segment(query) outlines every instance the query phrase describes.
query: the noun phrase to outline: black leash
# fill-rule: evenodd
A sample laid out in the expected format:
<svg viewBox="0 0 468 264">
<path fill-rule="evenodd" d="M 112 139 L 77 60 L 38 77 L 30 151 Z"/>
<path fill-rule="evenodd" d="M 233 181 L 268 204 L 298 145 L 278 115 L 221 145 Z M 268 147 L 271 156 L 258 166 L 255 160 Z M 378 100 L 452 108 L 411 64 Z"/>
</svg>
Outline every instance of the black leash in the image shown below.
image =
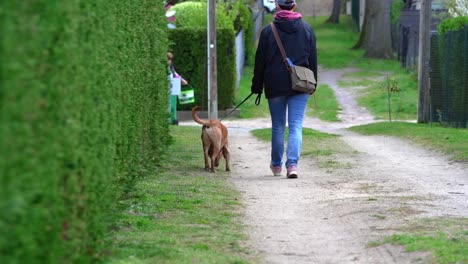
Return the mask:
<svg viewBox="0 0 468 264">
<path fill-rule="evenodd" d="M 232 110 L 223 118 L 227 118 L 229 116 L 239 107 L 253 95 L 255 93 L 252 93 L 248 96 Z M 259 93 L 261 94 L 258 94 L 256 99 L 255 100 L 255 105 L 259 106 L 261 99 L 261 95 L 263 94 Z"/>
</svg>

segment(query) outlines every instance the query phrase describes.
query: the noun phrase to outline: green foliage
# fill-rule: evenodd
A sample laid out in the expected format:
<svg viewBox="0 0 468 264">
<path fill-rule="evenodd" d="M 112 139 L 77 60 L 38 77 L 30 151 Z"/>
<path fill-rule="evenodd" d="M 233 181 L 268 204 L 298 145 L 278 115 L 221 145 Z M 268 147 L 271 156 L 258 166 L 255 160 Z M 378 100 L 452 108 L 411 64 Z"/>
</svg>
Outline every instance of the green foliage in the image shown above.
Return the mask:
<svg viewBox="0 0 468 264">
<path fill-rule="evenodd" d="M 190 1 L 177 4 L 170 9 L 176 11 L 176 29 L 170 31 L 171 50 L 175 55 L 174 62 L 179 73 L 186 79 L 195 90 L 195 104 L 179 105 L 178 110 L 189 110 L 195 105 L 201 105 L 202 109 L 205 110 L 208 102 L 207 89 L 208 85 L 206 67 L 207 67 L 206 52 L 206 2 L 194 2 Z M 218 106 L 220 110 L 226 109 L 232 107 L 234 100 L 236 87 L 235 32 L 244 28 L 246 53 L 246 59 L 247 63 L 253 63 L 254 46 L 253 41 L 253 24 L 250 12 L 241 0 L 237 2 L 218 3 L 216 20 L 217 26 L 217 54 Z M 183 87 L 183 89 L 191 89 L 190 88 Z"/>
<path fill-rule="evenodd" d="M 396 23 L 400 17 L 402 11 L 405 5 L 406 4 L 402 1 L 398 0 L 393 0 L 391 6 L 391 20 L 392 24 Z"/>
<path fill-rule="evenodd" d="M 195 105 L 200 105 L 202 110 L 206 110 L 208 103 L 207 88 L 207 63 L 206 28 L 190 28 L 177 28 L 169 31 L 169 38 L 171 42 L 170 49 L 174 54 L 174 63 L 178 73 L 182 75 L 194 88 L 195 92 L 195 103 L 177 106 L 179 110 L 186 110 L 190 109 Z M 220 110 L 229 108 L 233 105 L 235 94 L 236 84 L 235 51 L 234 40 L 235 38 L 233 29 L 224 28 L 217 30 L 217 52 L 218 108 Z"/>
<path fill-rule="evenodd" d="M 231 18 L 234 22 L 234 28 L 237 33 L 240 29 L 244 29 L 245 43 L 245 51 L 246 65 L 254 65 L 255 53 L 254 32 L 254 28 L 253 19 L 250 11 L 247 6 L 247 4 L 242 1 L 236 1 L 233 5 L 228 7 L 229 13 Z"/>
<path fill-rule="evenodd" d="M 443 21 L 438 25 L 438 30 L 439 34 L 443 34 L 448 32 L 451 31 L 456 31 L 468 26 L 468 16 L 457 16 L 459 17 L 450 18 Z"/>
<path fill-rule="evenodd" d="M 0 132 L 0 235 L 0 258 L 3 263 L 84 263 L 93 262 L 102 257 L 103 236 L 108 230 L 110 212 L 124 187 L 130 187 L 134 178 L 141 177 L 157 164 L 170 138 L 168 129 L 166 64 L 167 40 L 164 10 L 147 1 L 123 1 L 110 3 L 101 1 L 17 1 L 7 0 L 0 3 L 3 31 L 1 57 L 2 78 L 0 100 L 2 110 Z"/>
<path fill-rule="evenodd" d="M 468 231 L 466 228 L 468 222 L 468 218 L 426 218 L 419 219 L 402 228 L 404 232 L 400 232 L 391 236 L 387 237 L 381 242 L 374 242 L 375 245 L 378 246 L 384 243 L 389 243 L 401 245 L 405 247 L 406 251 L 411 252 L 418 251 L 431 252 L 435 258 L 432 262 L 443 263 L 467 263 L 468 259 Z"/>
<path fill-rule="evenodd" d="M 207 27 L 207 2 L 197 2 L 187 1 L 173 6 L 170 10 L 176 11 L 176 19 L 174 24 L 179 28 L 188 27 L 192 28 L 201 27 Z M 233 21 L 226 12 L 224 4 L 216 4 L 216 26 L 218 29 L 223 28 L 233 29 Z"/>
</svg>

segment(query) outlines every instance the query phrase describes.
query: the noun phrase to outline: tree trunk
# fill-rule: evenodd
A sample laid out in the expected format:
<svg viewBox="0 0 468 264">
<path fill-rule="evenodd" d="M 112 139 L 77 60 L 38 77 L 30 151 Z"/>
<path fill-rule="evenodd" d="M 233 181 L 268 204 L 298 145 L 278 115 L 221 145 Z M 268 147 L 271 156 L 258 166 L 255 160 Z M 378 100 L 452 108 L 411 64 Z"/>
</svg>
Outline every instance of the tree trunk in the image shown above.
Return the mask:
<svg viewBox="0 0 468 264">
<path fill-rule="evenodd" d="M 352 49 L 363 49 L 367 48 L 365 46 L 366 42 L 365 40 L 367 37 L 367 30 L 366 21 L 367 23 L 366 15 L 364 15 L 363 22 L 363 24 L 358 41 Z"/>
<path fill-rule="evenodd" d="M 392 0 L 366 0 L 364 24 L 361 32 L 360 41 L 356 44 L 365 49 L 364 57 L 373 58 L 391 59 L 393 56 L 391 41 L 391 32 L 390 9 Z"/>
<path fill-rule="evenodd" d="M 342 2 L 341 0 L 334 0 L 333 2 L 333 6 L 332 13 L 329 18 L 324 22 L 328 23 L 335 23 L 335 24 L 339 23 L 339 19 Z"/>
</svg>

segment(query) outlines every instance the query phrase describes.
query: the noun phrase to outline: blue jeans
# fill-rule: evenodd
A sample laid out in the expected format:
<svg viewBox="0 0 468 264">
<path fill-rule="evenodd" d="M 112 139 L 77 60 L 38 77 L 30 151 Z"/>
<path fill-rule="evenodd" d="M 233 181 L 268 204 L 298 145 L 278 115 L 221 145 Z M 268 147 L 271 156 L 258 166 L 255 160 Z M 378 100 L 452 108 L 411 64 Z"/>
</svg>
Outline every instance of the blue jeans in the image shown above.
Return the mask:
<svg viewBox="0 0 468 264">
<path fill-rule="evenodd" d="M 307 103 L 310 95 L 304 93 L 299 95 L 276 97 L 268 100 L 269 108 L 271 116 L 272 125 L 271 154 L 271 162 L 273 166 L 282 166 L 282 161 L 284 153 L 284 144 L 286 121 L 286 113 L 289 129 L 289 133 L 287 141 L 286 162 L 286 169 L 292 165 L 296 166 L 300 157 L 302 142 L 302 132 L 303 120 Z"/>
</svg>

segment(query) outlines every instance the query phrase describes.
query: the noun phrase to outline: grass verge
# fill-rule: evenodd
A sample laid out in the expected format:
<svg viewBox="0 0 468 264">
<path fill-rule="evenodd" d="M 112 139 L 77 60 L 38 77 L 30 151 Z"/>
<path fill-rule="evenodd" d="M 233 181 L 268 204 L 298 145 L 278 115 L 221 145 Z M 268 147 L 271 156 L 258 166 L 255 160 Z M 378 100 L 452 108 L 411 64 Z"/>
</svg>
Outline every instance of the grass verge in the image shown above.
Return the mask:
<svg viewBox="0 0 468 264">
<path fill-rule="evenodd" d="M 364 53 L 363 50 L 352 49 L 359 37 L 359 33 L 357 30 L 355 25 L 350 16 L 341 16 L 339 24 L 324 23 L 328 16 L 320 16 L 315 18 L 311 17 L 304 17 L 303 19 L 313 26 L 313 28 L 316 35 L 317 43 L 317 47 L 318 63 L 325 68 L 333 68 L 333 69 L 346 67 L 351 63 L 355 63 L 361 59 Z M 320 75 L 318 79 L 320 80 Z"/>
<path fill-rule="evenodd" d="M 142 179 L 136 184 L 135 188 L 119 201 L 119 210 L 116 215 L 117 222 L 109 238 L 112 242 L 111 257 L 107 263 L 248 263 L 247 257 L 249 253 L 242 245 L 242 241 L 247 237 L 240 222 L 238 210 L 240 206 L 238 200 L 239 194 L 227 181 L 228 174 L 221 170 L 213 174 L 204 171 L 199 127 L 189 127 L 173 126 L 170 131 L 174 138 L 174 143 L 166 150 L 171 154 L 167 156 L 163 166 L 156 171 L 152 177 Z M 219 164 L 222 169 L 224 164 Z"/>
<path fill-rule="evenodd" d="M 400 122 L 380 122 L 382 123 L 377 123 L 353 127 L 349 129 L 363 134 L 372 135 L 378 135 L 376 134 L 395 136 L 406 138 L 418 144 L 428 148 L 439 150 L 446 154 L 451 156 L 454 160 L 468 162 L 468 146 L 467 142 L 468 134 L 468 130 L 464 129 L 448 128 L 444 128 L 437 124 L 429 125 L 431 124 L 423 124 Z"/>
<path fill-rule="evenodd" d="M 358 71 L 346 74 L 343 79 L 338 82 L 341 87 L 362 87 L 362 89 L 358 89 L 358 104 L 365 107 L 377 118 L 390 120 L 415 120 L 417 113 L 417 96 L 418 98 L 417 81 L 415 75 L 407 70 L 400 68 L 398 62 L 394 61 L 377 61 L 373 64 L 376 69 L 366 69 L 365 67 Z"/>
<path fill-rule="evenodd" d="M 331 88 L 327 85 L 319 85 L 316 95 L 316 98 L 311 97 L 308 103 L 308 106 L 306 114 L 309 116 L 313 116 L 325 121 L 335 122 L 340 121 L 337 117 L 338 112 L 340 109 L 339 105 Z M 255 94 L 239 107 L 240 111 L 239 118 L 269 118 L 268 102 L 262 93 L 261 102 L 259 106 L 255 105 Z M 250 87 L 253 73 L 252 72 L 252 67 L 244 67 L 244 74 L 241 79 L 236 101 L 236 105 L 242 102 L 250 93 Z M 315 104 L 315 98 L 317 101 L 317 107 Z"/>
<path fill-rule="evenodd" d="M 339 103 L 337 101 L 333 91 L 328 85 L 319 85 L 314 99 L 314 95 L 309 99 L 308 106 L 306 111 L 306 115 L 309 116 L 316 117 L 324 121 L 335 122 L 340 121 L 337 116 L 340 109 Z"/>
<path fill-rule="evenodd" d="M 404 232 L 387 237 L 382 241 L 373 241 L 370 246 L 378 246 L 387 243 L 395 244 L 404 246 L 406 251 L 410 252 L 417 251 L 428 251 L 432 253 L 439 264 L 454 263 L 468 263 L 468 218 L 460 218 L 458 219 L 422 219 L 408 226 Z"/>
<path fill-rule="evenodd" d="M 340 140 L 339 141 L 339 136 L 320 132 L 309 128 L 303 128 L 303 140 L 302 145 L 301 158 L 313 157 L 313 158 L 317 163 L 319 167 L 324 168 L 328 170 L 344 168 L 348 168 L 349 165 L 346 160 L 341 158 L 344 155 L 348 157 L 353 156 L 354 151 Z M 252 134 L 259 139 L 265 141 L 270 141 L 271 137 L 271 129 L 260 129 L 252 130 Z M 285 138 L 289 134 L 286 129 Z"/>
<path fill-rule="evenodd" d="M 330 134 L 320 132 L 307 128 L 303 128 L 303 141 L 302 156 L 314 155 L 315 156 L 325 156 L 330 155 L 336 153 L 336 150 L 332 147 L 334 146 L 326 143 L 328 143 L 336 140 L 338 136 Z M 271 128 L 261 129 L 252 130 L 251 133 L 260 140 L 267 141 L 271 141 Z M 286 133 L 285 138 L 288 134 L 286 129 Z"/>
</svg>

